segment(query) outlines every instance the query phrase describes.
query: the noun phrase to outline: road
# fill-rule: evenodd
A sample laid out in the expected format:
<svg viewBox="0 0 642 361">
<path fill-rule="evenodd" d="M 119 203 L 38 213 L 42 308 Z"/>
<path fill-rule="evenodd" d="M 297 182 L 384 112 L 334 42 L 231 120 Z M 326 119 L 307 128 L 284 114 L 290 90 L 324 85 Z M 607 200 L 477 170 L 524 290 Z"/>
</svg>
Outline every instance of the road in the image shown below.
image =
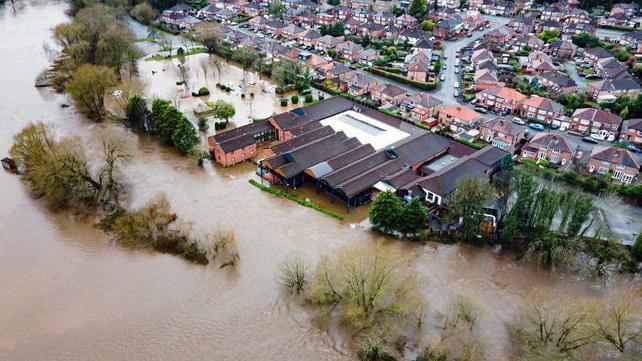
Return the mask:
<svg viewBox="0 0 642 361">
<path fill-rule="evenodd" d="M 573 62 L 564 62 L 563 65 L 567 72 L 567 73 L 572 80 L 578 85 L 578 92 L 583 92 L 587 90 L 588 88 L 588 84 L 585 78 L 580 77 L 575 63 Z"/>
<path fill-rule="evenodd" d="M 465 37 L 454 42 L 443 42 L 444 46 L 442 60 L 442 67 L 445 65 L 446 69 L 441 71 L 446 75 L 444 82 L 440 82 L 440 87 L 435 91 L 430 94 L 443 102 L 444 106 L 450 106 L 461 102 L 454 97 L 454 82 L 457 81 L 461 84 L 460 78 L 461 74 L 454 74 L 456 53 L 461 49 L 467 46 L 476 40 L 481 38 L 488 32 L 508 23 L 510 19 L 506 18 L 491 16 L 484 16 L 484 18 L 490 22 L 491 27 L 474 33 L 473 37 Z"/>
</svg>

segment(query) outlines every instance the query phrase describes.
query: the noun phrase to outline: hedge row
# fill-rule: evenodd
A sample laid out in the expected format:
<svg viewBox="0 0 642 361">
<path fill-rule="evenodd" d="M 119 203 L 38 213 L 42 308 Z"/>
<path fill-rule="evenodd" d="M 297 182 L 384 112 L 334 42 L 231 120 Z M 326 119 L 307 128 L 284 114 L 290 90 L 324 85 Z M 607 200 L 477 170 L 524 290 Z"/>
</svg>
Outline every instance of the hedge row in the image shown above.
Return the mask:
<svg viewBox="0 0 642 361">
<path fill-rule="evenodd" d="M 439 84 L 438 80 L 433 83 L 428 83 L 415 81 L 403 76 L 385 71 L 380 69 L 374 68 L 367 68 L 368 71 L 374 74 L 394 80 L 404 84 L 406 84 L 425 91 L 435 90 Z"/>
<path fill-rule="evenodd" d="M 297 196 L 292 194 L 287 194 L 278 190 L 273 189 L 269 187 L 261 185 L 260 183 L 253 179 L 249 179 L 249 183 L 262 190 L 272 194 L 276 196 L 286 198 L 290 200 L 294 201 L 301 205 L 311 208 L 324 214 L 335 218 L 341 221 L 345 221 L 345 218 L 339 214 L 326 209 L 319 206 L 310 201 L 301 199 Z"/>
<path fill-rule="evenodd" d="M 313 82 L 312 85 L 313 87 L 328 93 L 334 96 L 337 96 L 341 94 L 341 91 L 328 88 L 328 87 L 322 84 L 317 82 Z"/>
</svg>

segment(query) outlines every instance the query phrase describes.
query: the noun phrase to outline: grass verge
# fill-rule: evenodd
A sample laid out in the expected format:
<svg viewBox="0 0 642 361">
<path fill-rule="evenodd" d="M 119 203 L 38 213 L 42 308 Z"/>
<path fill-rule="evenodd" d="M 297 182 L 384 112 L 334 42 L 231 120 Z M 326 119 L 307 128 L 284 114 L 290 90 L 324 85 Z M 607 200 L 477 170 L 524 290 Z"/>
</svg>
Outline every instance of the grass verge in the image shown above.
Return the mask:
<svg viewBox="0 0 642 361">
<path fill-rule="evenodd" d="M 310 201 L 301 199 L 297 196 L 292 194 L 287 194 L 278 190 L 262 185 L 254 179 L 250 179 L 249 182 L 252 185 L 262 190 L 272 194 L 279 197 L 286 198 L 290 200 L 294 201 L 303 206 L 311 208 L 331 217 L 335 218 L 341 221 L 346 219 L 341 215 L 319 206 Z"/>
</svg>

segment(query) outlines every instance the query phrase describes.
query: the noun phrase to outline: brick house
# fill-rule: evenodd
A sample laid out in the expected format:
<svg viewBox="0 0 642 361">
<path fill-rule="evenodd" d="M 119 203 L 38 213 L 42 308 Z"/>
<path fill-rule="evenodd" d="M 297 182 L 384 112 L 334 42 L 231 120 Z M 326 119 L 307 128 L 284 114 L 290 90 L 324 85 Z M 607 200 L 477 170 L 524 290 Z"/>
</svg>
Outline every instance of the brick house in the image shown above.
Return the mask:
<svg viewBox="0 0 642 361">
<path fill-rule="evenodd" d="M 589 90 L 591 91 L 593 100 L 599 102 L 606 101 L 610 101 L 624 95 L 628 96 L 632 99 L 635 99 L 642 91 L 642 89 L 638 83 L 631 77 L 625 77 L 620 79 L 606 79 L 589 84 Z"/>
<path fill-rule="evenodd" d="M 627 184 L 631 183 L 638 178 L 640 170 L 640 166 L 633 156 L 630 151 L 614 147 L 596 146 L 592 149 L 587 166 L 588 173 L 606 174 L 610 174 L 613 179 L 621 182 Z"/>
<path fill-rule="evenodd" d="M 399 87 L 393 84 L 385 83 L 380 84 L 376 84 L 375 86 L 370 87 L 370 96 L 372 100 L 381 104 L 388 105 L 400 105 L 407 93 L 405 89 Z"/>
<path fill-rule="evenodd" d="M 476 94 L 476 99 L 478 99 L 478 104 L 483 107 L 498 113 L 508 113 L 510 114 L 515 113 L 519 110 L 520 104 L 528 98 L 523 94 L 514 89 L 501 85 L 494 88 L 487 89 Z"/>
<path fill-rule="evenodd" d="M 547 88 L 547 90 L 555 94 L 560 94 L 569 95 L 577 91 L 577 84 L 570 77 L 565 74 L 558 71 L 553 71 L 549 72 L 545 72 L 539 75 L 537 78 L 538 83 L 543 86 Z"/>
<path fill-rule="evenodd" d="M 231 166 L 255 157 L 257 153 L 257 145 L 274 139 L 275 135 L 274 128 L 268 121 L 262 121 L 233 129 L 210 137 L 208 139 L 211 154 L 215 161 L 225 167 Z"/>
<path fill-rule="evenodd" d="M 554 119 L 562 115 L 564 108 L 562 105 L 550 99 L 544 97 L 536 96 L 523 102 L 521 106 L 521 113 L 524 118 L 531 120 L 537 120 L 551 124 Z"/>
<path fill-rule="evenodd" d="M 642 145 L 642 119 L 628 119 L 623 122 L 622 129 L 620 135 L 620 139 L 629 142 L 633 143 L 637 145 Z"/>
<path fill-rule="evenodd" d="M 500 118 L 494 118 L 485 121 L 480 125 L 479 129 L 481 133 L 481 138 L 496 147 L 503 149 L 511 149 L 522 140 L 526 132 L 518 130 L 511 121 Z"/>
<path fill-rule="evenodd" d="M 405 98 L 400 108 L 403 113 L 410 116 L 411 119 L 417 122 L 421 122 L 431 126 L 437 125 L 437 115 L 442 106 L 442 101 L 424 92 L 418 92 Z M 433 122 L 429 120 L 433 118 Z"/>
<path fill-rule="evenodd" d="M 570 128 L 573 131 L 581 133 L 586 133 L 597 134 L 604 133 L 609 141 L 614 141 L 618 136 L 620 128 L 622 124 L 622 118 L 612 113 L 598 109 L 592 108 L 580 108 L 575 111 L 572 117 Z"/>
<path fill-rule="evenodd" d="M 480 125 L 483 118 L 481 114 L 469 108 L 459 105 L 454 105 L 447 108 L 439 110 L 438 121 L 440 125 L 450 128 L 453 132 L 466 131 L 477 128 Z"/>
<path fill-rule="evenodd" d="M 521 150 L 520 157 L 523 159 L 539 162 L 543 160 L 546 160 L 551 163 L 564 166 L 572 161 L 575 153 L 572 147 L 568 141 L 564 136 L 558 134 L 541 132 L 535 135 Z"/>
</svg>

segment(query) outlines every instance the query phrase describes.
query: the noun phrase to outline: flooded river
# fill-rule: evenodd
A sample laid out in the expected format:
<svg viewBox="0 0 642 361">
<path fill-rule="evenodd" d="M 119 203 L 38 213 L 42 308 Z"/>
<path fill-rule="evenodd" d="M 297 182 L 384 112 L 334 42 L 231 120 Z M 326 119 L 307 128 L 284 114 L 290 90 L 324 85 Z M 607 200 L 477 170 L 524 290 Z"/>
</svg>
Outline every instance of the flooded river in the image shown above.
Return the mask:
<svg viewBox="0 0 642 361">
<path fill-rule="evenodd" d="M 442 310 L 458 293 L 474 296 L 488 311 L 483 331 L 488 335 L 493 359 L 506 358 L 506 325 L 533 286 L 547 288 L 561 294 L 604 295 L 605 288 L 576 278 L 545 275 L 532 267 L 495 254 L 490 250 L 438 244 L 416 245 L 384 240 L 359 226 L 367 214 L 366 208 L 350 214 L 349 221 L 342 223 L 290 201 L 278 199 L 247 184 L 254 175 L 254 168 L 249 164 L 225 170 L 207 163 L 205 169 L 196 167 L 191 160 L 178 156 L 174 150 L 160 146 L 157 139 L 132 135 L 138 147 L 135 159 L 124 169 L 132 206 L 139 206 L 159 192 L 165 192 L 177 213 L 199 230 L 234 229 L 242 260 L 234 271 L 190 265 L 177 257 L 122 248 L 112 243 L 88 221 L 75 219 L 70 214 L 53 214 L 30 196 L 28 188 L 14 175 L 0 171 L 1 204 L 0 211 L 0 360 L 351 360 L 344 336 L 316 328 L 307 312 L 280 292 L 275 275 L 279 264 L 293 252 L 303 253 L 312 263 L 343 248 L 380 242 L 403 249 L 410 263 L 414 261 L 419 284 L 432 310 Z M 51 28 L 66 20 L 62 1 L 21 1 L 0 5 L 0 156 L 8 153 L 13 135 L 29 122 L 41 120 L 56 127 L 58 135 L 78 135 L 90 143 L 94 132 L 110 124 L 98 126 L 78 115 L 75 109 L 59 106 L 70 101 L 63 95 L 32 87 L 37 74 L 51 62 L 46 49 L 52 46 Z M 628 281 L 616 278 L 618 286 Z"/>
</svg>

